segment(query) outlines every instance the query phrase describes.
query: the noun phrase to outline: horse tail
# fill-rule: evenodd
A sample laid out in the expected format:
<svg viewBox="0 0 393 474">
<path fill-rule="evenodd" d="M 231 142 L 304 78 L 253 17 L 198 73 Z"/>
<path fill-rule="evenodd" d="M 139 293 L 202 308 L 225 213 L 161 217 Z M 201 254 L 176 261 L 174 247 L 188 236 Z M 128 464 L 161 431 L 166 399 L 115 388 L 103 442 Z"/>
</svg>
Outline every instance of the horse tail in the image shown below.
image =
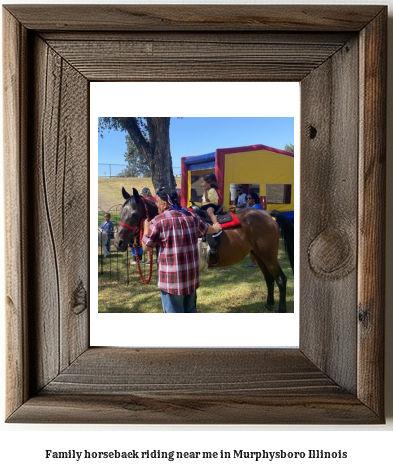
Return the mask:
<svg viewBox="0 0 393 474">
<path fill-rule="evenodd" d="M 281 212 L 272 210 L 274 211 L 269 211 L 271 215 L 275 218 L 280 228 L 281 232 L 281 237 L 283 238 L 285 250 L 289 259 L 292 270 L 294 269 L 294 226 L 292 222 L 287 215 Z"/>
</svg>

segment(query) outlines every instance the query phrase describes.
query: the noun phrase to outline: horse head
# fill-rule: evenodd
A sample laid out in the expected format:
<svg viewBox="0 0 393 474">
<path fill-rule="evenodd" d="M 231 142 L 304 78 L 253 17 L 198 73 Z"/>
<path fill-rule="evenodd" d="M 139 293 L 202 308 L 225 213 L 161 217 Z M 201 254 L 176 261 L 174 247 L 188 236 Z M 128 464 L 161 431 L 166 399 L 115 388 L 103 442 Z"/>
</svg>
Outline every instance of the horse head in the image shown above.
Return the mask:
<svg viewBox="0 0 393 474">
<path fill-rule="evenodd" d="M 139 235 L 139 231 L 141 220 L 146 217 L 146 208 L 144 204 L 143 199 L 134 187 L 132 196 L 122 187 L 122 194 L 125 201 L 121 210 L 119 228 L 115 236 L 114 243 L 116 247 L 119 251 L 125 251 L 134 237 Z"/>
</svg>

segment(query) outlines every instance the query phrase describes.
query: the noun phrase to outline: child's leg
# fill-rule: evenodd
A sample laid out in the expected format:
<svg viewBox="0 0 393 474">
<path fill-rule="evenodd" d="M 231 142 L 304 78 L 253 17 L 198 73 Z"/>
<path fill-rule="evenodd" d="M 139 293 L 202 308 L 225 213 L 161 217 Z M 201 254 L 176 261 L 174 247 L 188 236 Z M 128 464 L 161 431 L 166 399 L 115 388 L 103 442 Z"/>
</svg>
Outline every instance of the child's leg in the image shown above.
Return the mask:
<svg viewBox="0 0 393 474">
<path fill-rule="evenodd" d="M 211 207 L 206 210 L 206 211 L 211 219 L 213 225 L 217 223 L 219 221 L 214 213 L 214 209 Z M 214 234 L 213 233 L 213 237 L 218 237 L 222 232 L 222 230 L 221 230 Z"/>
<path fill-rule="evenodd" d="M 214 213 L 214 209 L 211 207 L 210 207 L 206 209 L 206 211 L 208 214 L 213 223 L 214 224 L 218 222 L 216 215 Z"/>
</svg>

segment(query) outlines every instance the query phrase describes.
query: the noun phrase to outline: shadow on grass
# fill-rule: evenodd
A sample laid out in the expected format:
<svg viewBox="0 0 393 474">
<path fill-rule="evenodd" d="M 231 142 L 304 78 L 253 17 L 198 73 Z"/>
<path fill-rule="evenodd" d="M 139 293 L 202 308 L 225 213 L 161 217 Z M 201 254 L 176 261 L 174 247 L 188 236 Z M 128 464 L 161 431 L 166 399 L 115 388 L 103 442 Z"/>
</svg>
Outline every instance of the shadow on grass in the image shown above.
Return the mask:
<svg viewBox="0 0 393 474">
<path fill-rule="evenodd" d="M 200 275 L 200 287 L 197 293 L 197 308 L 199 313 L 277 313 L 279 293 L 275 284 L 275 311 L 268 311 L 265 307 L 267 291 L 263 275 L 259 268 L 249 268 L 245 265 L 251 262 L 247 256 L 243 261 L 230 267 L 212 268 Z M 154 264 L 151 283 L 147 285 L 142 284 L 136 266 L 130 265 L 128 275 L 125 265 L 116 265 L 112 270 L 112 276 L 104 271 L 104 275 L 99 275 L 98 284 L 98 312 L 103 313 L 162 313 L 160 291 L 157 287 L 157 268 Z M 294 280 L 293 273 L 286 255 L 281 250 L 280 255 L 280 264 L 288 279 L 287 284 L 287 313 L 294 313 Z M 145 279 L 148 275 L 149 267 L 142 265 Z M 103 263 L 109 266 L 109 259 Z"/>
</svg>

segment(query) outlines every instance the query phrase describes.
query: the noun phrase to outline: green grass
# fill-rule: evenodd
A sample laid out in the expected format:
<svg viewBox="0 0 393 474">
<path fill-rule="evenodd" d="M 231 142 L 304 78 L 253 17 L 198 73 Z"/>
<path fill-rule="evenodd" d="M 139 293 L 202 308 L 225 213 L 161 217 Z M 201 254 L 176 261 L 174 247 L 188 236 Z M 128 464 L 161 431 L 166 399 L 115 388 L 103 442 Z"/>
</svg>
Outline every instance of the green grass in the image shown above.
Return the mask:
<svg viewBox="0 0 393 474">
<path fill-rule="evenodd" d="M 151 178 L 98 178 L 98 207 L 105 212 L 118 205 L 122 205 L 124 202 L 121 191 L 123 186 L 131 195 L 133 187 L 137 189 L 139 194 L 144 187 L 148 187 L 154 195 L 154 189 Z"/>
<path fill-rule="evenodd" d="M 212 268 L 200 275 L 200 287 L 197 292 L 198 298 L 198 311 L 205 313 L 269 313 L 264 307 L 266 300 L 266 285 L 261 271 L 257 268 L 248 268 L 244 266 L 251 261 L 248 256 L 242 261 L 230 267 Z M 130 265 L 128 274 L 126 268 L 126 254 L 114 254 L 104 259 L 99 255 L 99 272 L 103 269 L 103 275 L 99 274 L 98 311 L 104 313 L 162 313 L 162 309 L 159 289 L 157 287 L 157 276 L 156 265 L 153 266 L 153 276 L 150 284 L 146 285 L 142 284 L 135 265 Z M 288 260 L 280 245 L 280 264 L 288 279 L 287 286 L 287 312 L 294 312 L 294 296 L 293 273 Z M 148 276 L 149 266 L 141 265 L 145 280 Z M 276 310 L 278 305 L 278 289 L 276 284 L 275 288 Z M 113 272 L 109 277 L 109 270 Z"/>
</svg>

